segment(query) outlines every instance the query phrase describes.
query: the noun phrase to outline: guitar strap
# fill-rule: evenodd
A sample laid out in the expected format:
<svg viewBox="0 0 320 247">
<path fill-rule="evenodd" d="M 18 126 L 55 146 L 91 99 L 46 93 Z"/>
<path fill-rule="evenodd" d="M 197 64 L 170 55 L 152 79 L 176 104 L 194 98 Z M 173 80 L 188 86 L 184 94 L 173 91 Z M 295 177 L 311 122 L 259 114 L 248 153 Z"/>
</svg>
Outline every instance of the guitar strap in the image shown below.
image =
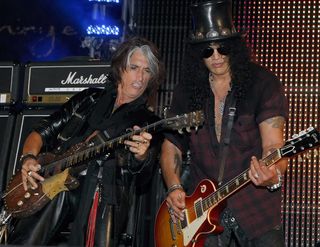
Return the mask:
<svg viewBox="0 0 320 247">
<path fill-rule="evenodd" d="M 230 100 L 228 117 L 227 128 L 223 139 L 220 143 L 219 150 L 219 155 L 220 159 L 219 166 L 219 171 L 218 184 L 220 187 L 223 181 L 224 172 L 226 159 L 229 147 L 231 134 L 231 130 L 233 125 L 234 120 L 236 111 L 236 100 L 234 96 L 234 90 L 232 90 Z"/>
</svg>

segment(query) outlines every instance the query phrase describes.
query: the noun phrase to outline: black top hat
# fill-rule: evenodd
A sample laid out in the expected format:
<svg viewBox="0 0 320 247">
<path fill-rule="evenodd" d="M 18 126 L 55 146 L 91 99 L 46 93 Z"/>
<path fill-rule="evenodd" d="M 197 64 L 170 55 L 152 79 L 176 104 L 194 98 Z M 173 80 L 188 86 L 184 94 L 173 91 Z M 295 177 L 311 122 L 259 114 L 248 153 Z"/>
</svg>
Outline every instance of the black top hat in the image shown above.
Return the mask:
<svg viewBox="0 0 320 247">
<path fill-rule="evenodd" d="M 212 0 L 214 1 L 200 3 L 191 5 L 191 11 L 192 17 L 193 27 L 190 39 L 190 43 L 198 43 L 203 42 L 214 41 L 240 36 L 240 33 L 237 32 L 233 24 L 232 19 L 232 4 L 231 0 Z"/>
</svg>

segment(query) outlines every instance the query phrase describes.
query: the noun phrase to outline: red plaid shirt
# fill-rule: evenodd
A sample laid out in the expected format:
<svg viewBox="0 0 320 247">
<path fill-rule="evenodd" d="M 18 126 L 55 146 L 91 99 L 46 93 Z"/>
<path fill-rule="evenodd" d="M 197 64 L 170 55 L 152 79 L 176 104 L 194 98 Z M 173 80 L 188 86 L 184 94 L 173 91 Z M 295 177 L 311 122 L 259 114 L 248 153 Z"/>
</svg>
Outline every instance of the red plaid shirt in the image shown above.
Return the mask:
<svg viewBox="0 0 320 247">
<path fill-rule="evenodd" d="M 252 155 L 260 157 L 262 153 L 261 140 L 259 129 L 259 123 L 269 118 L 280 116 L 287 117 L 288 111 L 287 101 L 284 95 L 283 89 L 278 79 L 273 75 L 261 67 L 255 67 L 257 71 L 254 71 L 255 84 L 251 86 L 248 90 L 246 98 L 237 107 L 236 118 L 231 133 L 231 141 L 226 160 L 223 182 L 227 182 L 240 174 L 240 173 L 249 168 L 250 159 Z M 227 199 L 227 204 L 234 214 L 237 220 L 250 239 L 257 237 L 277 225 L 281 225 L 281 191 L 270 192 L 265 188 L 257 188 L 251 182 Z M 207 178 L 217 181 L 219 170 L 219 144 L 215 135 L 214 120 L 214 96 L 213 95 L 207 100 L 204 111 L 205 115 L 205 123 L 197 132 L 193 131 L 188 137 L 167 136 L 167 138 L 178 146 L 182 150 L 190 149 L 192 161 L 191 168 L 191 178 L 193 185 L 192 192 L 195 187 L 202 179 Z M 186 108 L 188 94 L 183 87 L 178 86 L 173 96 L 171 111 L 176 113 L 189 112 Z M 231 96 L 227 97 L 223 123 L 222 128 L 222 134 L 226 132 L 226 128 L 228 119 L 228 104 Z"/>
</svg>

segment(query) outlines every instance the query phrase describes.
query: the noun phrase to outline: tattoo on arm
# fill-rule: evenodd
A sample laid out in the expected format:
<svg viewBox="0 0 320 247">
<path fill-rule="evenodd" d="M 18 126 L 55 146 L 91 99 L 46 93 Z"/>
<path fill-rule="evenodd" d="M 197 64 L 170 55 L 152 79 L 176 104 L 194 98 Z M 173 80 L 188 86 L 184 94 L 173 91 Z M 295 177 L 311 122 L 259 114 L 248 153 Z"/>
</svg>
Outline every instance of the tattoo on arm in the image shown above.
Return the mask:
<svg viewBox="0 0 320 247">
<path fill-rule="evenodd" d="M 272 126 L 270 127 L 277 128 L 283 128 L 283 126 L 285 122 L 284 118 L 279 116 L 271 118 L 270 118 L 264 121 L 268 124 Z"/>
<path fill-rule="evenodd" d="M 182 163 L 181 157 L 177 154 L 175 154 L 174 159 L 174 163 L 175 169 L 174 169 L 176 174 L 181 171 Z"/>
</svg>

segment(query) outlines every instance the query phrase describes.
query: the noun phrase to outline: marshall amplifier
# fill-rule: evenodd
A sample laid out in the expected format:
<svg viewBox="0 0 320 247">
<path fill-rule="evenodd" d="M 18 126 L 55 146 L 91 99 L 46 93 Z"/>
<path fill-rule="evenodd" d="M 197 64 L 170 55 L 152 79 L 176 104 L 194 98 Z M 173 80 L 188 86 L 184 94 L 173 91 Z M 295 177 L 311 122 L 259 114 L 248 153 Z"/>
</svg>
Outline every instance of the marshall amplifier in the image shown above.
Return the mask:
<svg viewBox="0 0 320 247">
<path fill-rule="evenodd" d="M 0 62 L 0 105 L 7 105 L 15 103 L 17 100 L 18 91 L 18 87 L 19 83 L 18 84 L 19 76 L 19 70 L 20 66 L 11 62 Z"/>
<path fill-rule="evenodd" d="M 65 102 L 73 95 L 89 87 L 97 87 L 104 88 L 108 80 L 107 77 L 110 70 L 110 64 L 105 62 L 98 62 L 58 62 L 36 63 L 31 63 L 27 65 L 25 72 L 25 79 L 23 97 L 23 101 L 28 105 L 59 105 Z"/>
</svg>

